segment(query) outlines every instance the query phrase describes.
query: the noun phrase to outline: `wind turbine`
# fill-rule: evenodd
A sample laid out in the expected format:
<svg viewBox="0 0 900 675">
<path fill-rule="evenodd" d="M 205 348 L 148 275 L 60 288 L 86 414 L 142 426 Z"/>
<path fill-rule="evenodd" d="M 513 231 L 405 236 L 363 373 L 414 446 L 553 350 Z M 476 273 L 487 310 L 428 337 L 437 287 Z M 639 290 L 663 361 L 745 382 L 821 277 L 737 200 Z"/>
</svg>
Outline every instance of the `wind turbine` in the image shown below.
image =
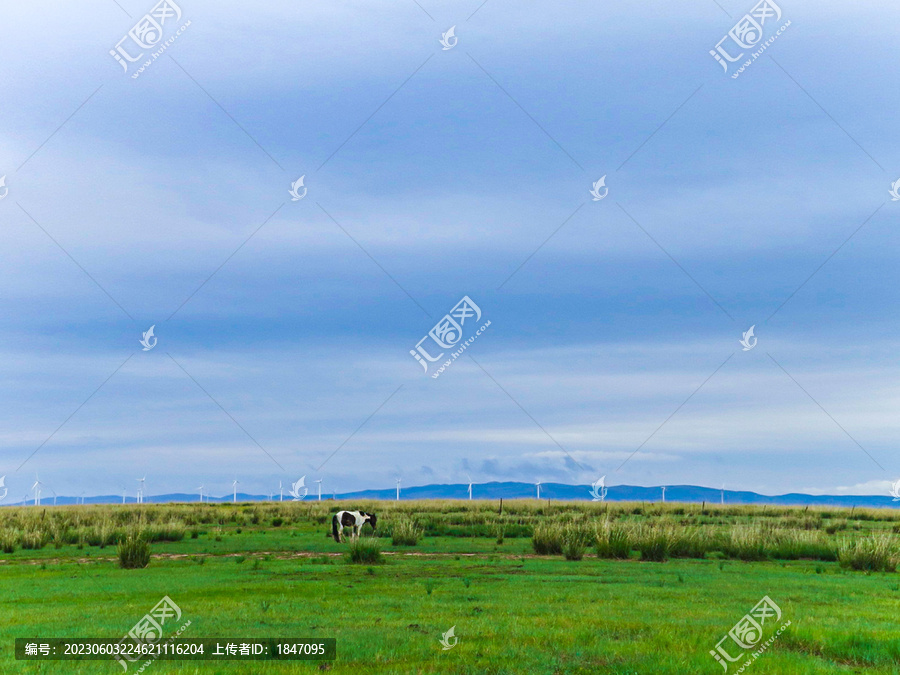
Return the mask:
<svg viewBox="0 0 900 675">
<path fill-rule="evenodd" d="M 321 485 L 323 481 L 322 479 L 319 479 L 315 481 L 317 483 L 318 493 L 318 501 L 321 501 L 322 490 L 322 486 Z"/>
<path fill-rule="evenodd" d="M 143 503 L 145 477 L 141 477 L 143 478 L 136 479 L 139 483 L 139 488 L 137 494 L 137 503 Z"/>
<path fill-rule="evenodd" d="M 467 474 L 466 473 L 468 481 L 468 499 L 472 501 L 472 481 L 471 477 Z"/>
<path fill-rule="evenodd" d="M 283 485 L 281 479 L 279 482 L 279 489 L 280 497 L 279 501 L 283 501 Z"/>
<path fill-rule="evenodd" d="M 721 489 L 721 504 L 724 504 L 724 495 L 725 485 L 723 482 Z"/>
<path fill-rule="evenodd" d="M 85 492 L 83 491 L 80 496 L 81 500 L 81 503 L 83 506 L 84 502 L 84 498 Z"/>
<path fill-rule="evenodd" d="M 536 482 L 535 484 L 537 492 L 537 499 L 540 500 L 540 490 L 542 483 L 540 482 Z"/>
<path fill-rule="evenodd" d="M 238 479 L 234 479 L 233 482 L 233 502 L 236 503 L 236 487 L 239 483 Z"/>
<path fill-rule="evenodd" d="M 58 505 L 57 504 L 57 495 L 53 489 L 51 488 L 47 488 L 53 493 L 54 499 L 54 506 Z"/>
<path fill-rule="evenodd" d="M 398 477 L 396 480 L 396 500 L 399 501 L 400 499 L 400 494 L 401 478 Z"/>
<path fill-rule="evenodd" d="M 124 505 L 126 502 L 127 488 L 125 487 L 123 487 L 122 502 Z"/>
<path fill-rule="evenodd" d="M 37 473 L 36 476 L 36 480 L 30 489 L 34 490 L 34 502 L 35 506 L 39 506 L 40 502 L 41 488 L 43 484 L 39 480 Z"/>
<path fill-rule="evenodd" d="M 204 486 L 202 485 L 197 488 L 199 491 L 200 502 L 202 503 L 203 501 L 203 494 Z"/>
<path fill-rule="evenodd" d="M 662 486 L 661 491 L 662 489 L 662 502 L 665 502 L 665 498 L 666 486 Z"/>
</svg>

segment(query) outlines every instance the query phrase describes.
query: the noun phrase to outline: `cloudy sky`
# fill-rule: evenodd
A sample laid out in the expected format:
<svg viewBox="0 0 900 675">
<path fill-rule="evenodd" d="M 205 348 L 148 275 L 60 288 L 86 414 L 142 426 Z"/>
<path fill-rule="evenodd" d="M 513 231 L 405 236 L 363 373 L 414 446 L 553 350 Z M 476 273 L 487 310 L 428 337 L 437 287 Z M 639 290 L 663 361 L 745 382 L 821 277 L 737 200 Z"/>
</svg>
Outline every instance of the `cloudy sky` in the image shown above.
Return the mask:
<svg viewBox="0 0 900 675">
<path fill-rule="evenodd" d="M 39 477 L 58 494 L 114 494 L 146 474 L 148 494 L 206 488 L 225 495 L 236 476 L 246 492 L 269 493 L 281 481 L 323 478 L 325 492 L 441 482 L 512 480 L 648 485 L 695 484 L 764 492 L 880 493 L 900 475 L 896 306 L 899 205 L 888 192 L 900 175 L 899 92 L 894 83 L 896 9 L 874 2 L 781 2 L 782 19 L 767 18 L 762 40 L 791 23 L 737 79 L 730 77 L 758 46 L 724 72 L 709 52 L 754 5 L 740 0 L 629 3 L 447 2 L 400 0 L 385 3 L 183 2 L 162 26 L 164 41 L 186 26 L 137 78 L 132 77 L 161 42 L 124 70 L 109 53 L 154 5 L 137 0 L 97 0 L 68 7 L 38 0 L 6 8 L 0 30 L 0 281 L 0 472 L 16 499 Z M 465 294 L 477 303 L 490 327 L 436 380 L 408 353 Z M 144 352 L 138 340 L 152 324 L 158 344 Z M 738 341 L 751 325 L 759 343 L 746 352 Z M 594 202 L 589 189 L 604 175 L 608 195 Z M 302 175 L 307 194 L 293 202 L 288 189 Z M 457 43 L 445 50 L 438 40 L 452 25 Z M 143 52 L 129 37 L 120 45 L 133 57 Z"/>
</svg>

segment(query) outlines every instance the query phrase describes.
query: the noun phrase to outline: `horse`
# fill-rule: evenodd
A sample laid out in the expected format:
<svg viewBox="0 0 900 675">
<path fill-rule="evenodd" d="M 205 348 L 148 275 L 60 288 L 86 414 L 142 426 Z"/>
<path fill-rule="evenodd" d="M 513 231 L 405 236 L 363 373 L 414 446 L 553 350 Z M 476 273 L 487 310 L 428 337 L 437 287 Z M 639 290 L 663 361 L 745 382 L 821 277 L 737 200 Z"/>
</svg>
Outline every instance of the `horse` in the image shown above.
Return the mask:
<svg viewBox="0 0 900 675">
<path fill-rule="evenodd" d="M 343 542 L 343 529 L 348 526 L 352 528 L 352 537 L 357 539 L 363 525 L 368 521 L 371 525 L 374 532 L 377 519 L 375 514 L 357 511 L 340 511 L 332 517 L 332 535 L 335 541 L 339 543 Z"/>
</svg>

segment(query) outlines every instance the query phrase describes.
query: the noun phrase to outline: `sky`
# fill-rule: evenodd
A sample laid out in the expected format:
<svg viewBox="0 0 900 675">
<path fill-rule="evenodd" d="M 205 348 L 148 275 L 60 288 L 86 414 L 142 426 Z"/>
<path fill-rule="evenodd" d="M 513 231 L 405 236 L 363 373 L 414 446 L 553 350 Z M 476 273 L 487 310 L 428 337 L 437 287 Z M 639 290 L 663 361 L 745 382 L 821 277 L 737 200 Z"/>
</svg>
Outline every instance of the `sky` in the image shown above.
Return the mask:
<svg viewBox="0 0 900 675">
<path fill-rule="evenodd" d="M 120 42 L 132 57 L 142 51 L 127 34 L 155 4 L 132 0 L 99 0 L 71 7 L 38 1 L 5 8 L 0 34 L 0 355 L 0 470 L 12 501 L 27 493 L 36 476 L 58 495 L 131 493 L 146 475 L 146 494 L 205 491 L 266 494 L 303 476 L 322 480 L 324 493 L 417 484 L 504 481 L 660 485 L 691 484 L 767 493 L 884 494 L 900 475 L 896 304 L 899 202 L 889 192 L 900 176 L 900 146 L 895 115 L 900 96 L 890 74 L 899 9 L 874 2 L 782 2 L 762 27 L 764 42 L 790 23 L 736 79 L 742 58 L 724 70 L 709 53 L 755 5 L 735 0 L 625 4 L 399 0 L 381 3 L 179 3 L 161 27 L 165 51 L 138 73 L 147 56 L 123 68 L 109 53 Z M 491 322 L 436 379 L 440 359 L 425 372 L 409 352 L 466 295 L 482 312 L 462 325 L 463 341 Z M 145 352 L 139 340 L 152 325 L 157 342 Z M 753 325 L 752 350 L 739 342 Z"/>
</svg>

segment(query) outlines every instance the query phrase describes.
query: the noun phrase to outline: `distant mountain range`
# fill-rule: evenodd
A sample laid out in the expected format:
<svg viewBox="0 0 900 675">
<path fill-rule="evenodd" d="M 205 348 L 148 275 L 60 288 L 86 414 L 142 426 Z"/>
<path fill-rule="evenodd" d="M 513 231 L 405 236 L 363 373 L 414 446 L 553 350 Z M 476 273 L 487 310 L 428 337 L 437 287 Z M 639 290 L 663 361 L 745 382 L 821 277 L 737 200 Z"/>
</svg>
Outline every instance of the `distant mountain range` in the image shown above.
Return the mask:
<svg viewBox="0 0 900 675">
<path fill-rule="evenodd" d="M 732 491 L 688 485 L 666 486 L 665 501 L 688 503 L 718 503 L 723 500 L 728 504 L 815 505 L 900 508 L 900 502 L 896 502 L 889 496 L 855 495 L 811 495 L 796 493 L 772 496 L 745 491 Z M 517 482 L 492 482 L 472 485 L 473 499 L 507 499 L 536 498 L 536 488 L 533 484 Z M 434 484 L 401 488 L 401 500 L 430 499 L 468 499 L 468 484 Z M 662 487 L 649 487 L 617 485 L 608 487 L 607 501 L 659 502 L 662 496 Z M 541 488 L 541 499 L 564 501 L 592 501 L 591 487 L 584 485 L 577 486 L 555 483 L 542 483 Z M 396 488 L 323 495 L 323 499 L 354 500 L 396 500 Z M 144 503 L 199 502 L 198 494 L 172 493 L 145 497 Z M 106 504 L 123 503 L 122 495 L 102 495 L 84 498 L 85 504 Z M 268 495 L 237 493 L 237 501 L 269 501 Z M 232 502 L 233 494 L 220 497 L 204 497 L 204 501 L 219 503 Z M 57 505 L 70 505 L 79 502 L 80 498 L 60 496 L 56 500 Z M 42 496 L 41 505 L 52 505 L 55 499 Z M 316 500 L 316 494 L 311 491 L 305 501 Z M 23 505 L 21 500 L 14 503 L 0 503 L 7 506 Z M 126 497 L 126 503 L 135 504 L 135 497 Z M 34 504 L 30 498 L 26 504 Z M 292 499 L 287 495 L 285 501 Z"/>
</svg>

